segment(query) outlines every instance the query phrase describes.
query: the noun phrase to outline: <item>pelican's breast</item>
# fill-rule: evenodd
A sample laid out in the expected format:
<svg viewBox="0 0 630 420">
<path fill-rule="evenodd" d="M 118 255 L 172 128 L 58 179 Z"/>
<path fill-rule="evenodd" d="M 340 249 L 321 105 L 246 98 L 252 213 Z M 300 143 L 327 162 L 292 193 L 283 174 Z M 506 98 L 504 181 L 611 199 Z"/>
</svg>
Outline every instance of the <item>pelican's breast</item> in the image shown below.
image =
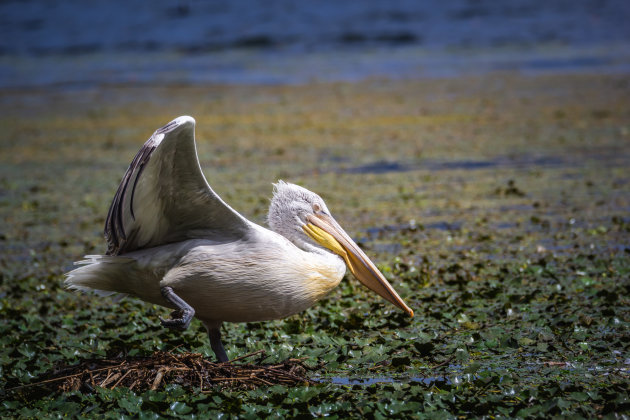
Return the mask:
<svg viewBox="0 0 630 420">
<path fill-rule="evenodd" d="M 306 273 L 303 283 L 304 293 L 309 296 L 312 301 L 315 302 L 327 295 L 333 289 L 338 286 L 344 275 L 346 270 L 345 262 L 338 256 L 328 252 L 325 254 L 306 253 L 308 256 L 303 266 Z"/>
<path fill-rule="evenodd" d="M 193 248 L 181 259 L 180 263 L 168 272 L 160 283 L 160 287 L 171 286 L 177 294 L 194 308 L 199 319 L 235 322 L 259 321 L 282 318 L 302 311 L 311 306 L 338 285 L 345 272 L 345 265 L 340 257 L 328 252 L 316 253 L 303 251 L 278 234 L 264 229 L 243 240 L 222 244 L 199 245 Z"/>
</svg>

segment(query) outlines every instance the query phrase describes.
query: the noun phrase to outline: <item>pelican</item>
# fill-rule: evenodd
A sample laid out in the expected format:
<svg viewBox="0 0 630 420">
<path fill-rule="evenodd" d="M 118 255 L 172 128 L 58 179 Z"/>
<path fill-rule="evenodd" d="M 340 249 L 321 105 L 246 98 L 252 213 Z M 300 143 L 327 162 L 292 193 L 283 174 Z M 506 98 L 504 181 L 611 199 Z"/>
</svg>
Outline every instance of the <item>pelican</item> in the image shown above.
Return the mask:
<svg viewBox="0 0 630 420">
<path fill-rule="evenodd" d="M 135 156 L 123 177 L 109 209 L 104 230 L 107 247 L 106 255 L 89 255 L 75 264 L 80 266 L 66 274 L 65 284 L 68 289 L 96 291 L 102 295 L 119 293 L 138 297 L 144 301 L 174 309 L 169 319 L 160 319 L 162 326 L 185 331 L 194 316 L 200 320 L 207 330 L 212 350 L 220 362 L 229 361 L 221 341 L 220 328 L 223 322 L 247 322 L 279 319 L 303 311 L 325 296 L 339 284 L 348 268 L 361 283 L 413 317 L 412 311 L 367 256 L 334 219 L 320 196 L 300 186 L 280 181 L 275 184 L 268 216 L 270 230 L 251 222 L 234 210 L 215 193 L 204 177 L 197 155 L 194 132 L 195 119 L 183 115 L 155 131 Z"/>
</svg>

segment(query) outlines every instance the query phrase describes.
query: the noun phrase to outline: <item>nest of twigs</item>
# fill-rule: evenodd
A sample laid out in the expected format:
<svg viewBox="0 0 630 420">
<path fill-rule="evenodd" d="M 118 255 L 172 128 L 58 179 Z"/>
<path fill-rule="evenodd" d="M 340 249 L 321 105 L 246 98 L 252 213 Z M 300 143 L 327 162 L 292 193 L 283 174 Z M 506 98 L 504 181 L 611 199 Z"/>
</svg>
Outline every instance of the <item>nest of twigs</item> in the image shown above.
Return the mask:
<svg viewBox="0 0 630 420">
<path fill-rule="evenodd" d="M 188 353 L 174 354 L 166 352 L 156 352 L 148 357 L 105 359 L 91 359 L 72 366 L 64 366 L 57 369 L 45 379 L 10 389 L 14 391 L 35 391 L 38 387 L 39 394 L 44 388 L 51 392 L 64 392 L 78 390 L 85 392 L 92 392 L 98 387 L 112 389 L 119 387 L 125 387 L 137 392 L 160 389 L 169 384 L 177 384 L 189 389 L 197 389 L 203 392 L 210 392 L 219 387 L 233 389 L 253 389 L 261 386 L 282 385 L 288 386 L 314 383 L 305 375 L 308 368 L 303 363 L 304 359 L 289 359 L 279 364 L 263 365 L 245 363 L 241 360 L 257 355 L 263 355 L 264 351 L 260 350 L 224 363 L 212 362 L 199 353 Z"/>
</svg>

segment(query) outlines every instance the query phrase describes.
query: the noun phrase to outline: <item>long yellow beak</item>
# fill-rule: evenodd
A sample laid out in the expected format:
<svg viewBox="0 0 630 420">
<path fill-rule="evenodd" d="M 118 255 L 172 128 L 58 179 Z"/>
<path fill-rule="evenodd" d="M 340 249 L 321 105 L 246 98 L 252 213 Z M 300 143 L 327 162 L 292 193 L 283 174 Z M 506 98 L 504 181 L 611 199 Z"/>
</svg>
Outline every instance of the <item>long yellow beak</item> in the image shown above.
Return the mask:
<svg viewBox="0 0 630 420">
<path fill-rule="evenodd" d="M 383 275 L 376 267 L 367 256 L 331 216 L 324 214 L 306 216 L 308 223 L 303 226 L 304 231 L 314 240 L 342 257 L 355 277 L 364 285 L 401 309 L 406 312 L 409 316 L 413 317 L 413 310 L 407 306 Z"/>
</svg>

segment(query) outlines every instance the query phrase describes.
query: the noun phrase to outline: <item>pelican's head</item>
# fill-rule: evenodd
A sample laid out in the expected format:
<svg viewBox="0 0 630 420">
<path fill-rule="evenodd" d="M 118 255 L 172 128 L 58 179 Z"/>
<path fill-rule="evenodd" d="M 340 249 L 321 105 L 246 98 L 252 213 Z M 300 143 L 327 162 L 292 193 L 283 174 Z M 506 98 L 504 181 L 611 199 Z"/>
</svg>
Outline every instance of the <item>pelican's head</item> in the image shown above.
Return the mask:
<svg viewBox="0 0 630 420">
<path fill-rule="evenodd" d="M 274 192 L 269 211 L 268 222 L 271 229 L 281 234 L 298 246 L 303 248 L 305 244 L 313 244 L 326 249 L 342 257 L 353 275 L 363 284 L 413 317 L 413 311 L 406 305 L 383 275 L 366 255 L 333 218 L 322 198 L 318 195 L 300 186 L 280 181 L 274 187 Z"/>
</svg>

